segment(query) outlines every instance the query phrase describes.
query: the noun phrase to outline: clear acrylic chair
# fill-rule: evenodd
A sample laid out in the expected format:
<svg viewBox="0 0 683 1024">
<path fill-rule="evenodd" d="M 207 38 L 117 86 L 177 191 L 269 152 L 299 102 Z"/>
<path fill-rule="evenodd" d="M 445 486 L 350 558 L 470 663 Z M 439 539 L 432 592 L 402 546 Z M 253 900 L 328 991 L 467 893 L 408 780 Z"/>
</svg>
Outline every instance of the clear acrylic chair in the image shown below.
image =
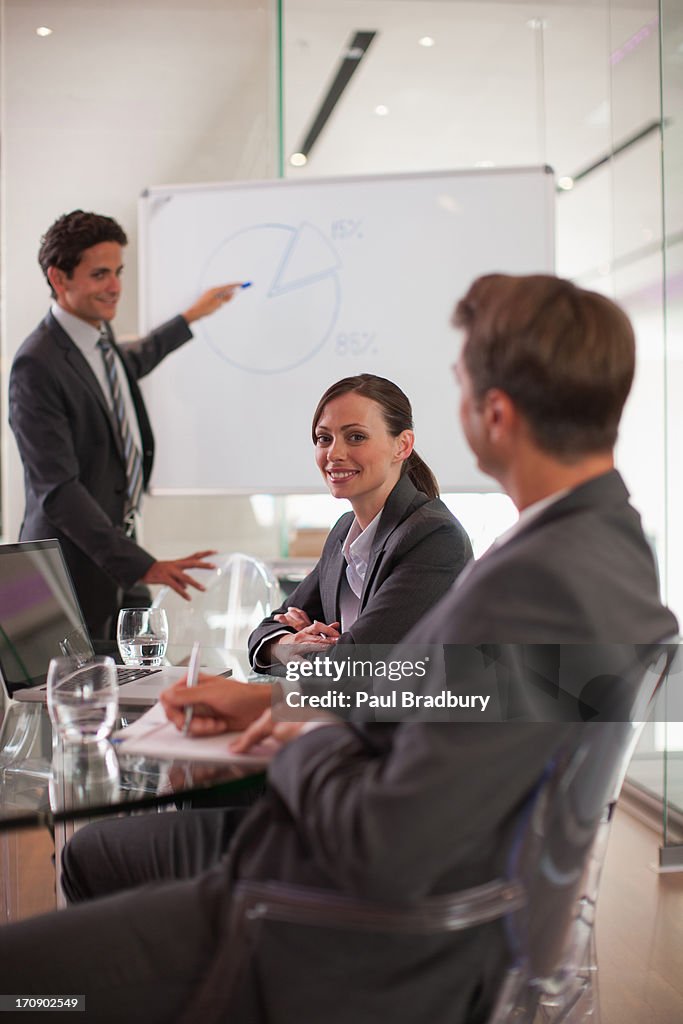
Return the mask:
<svg viewBox="0 0 683 1024">
<path fill-rule="evenodd" d="M 242 553 L 212 556 L 215 570 L 193 570 L 192 574 L 206 588 L 204 592 L 194 591 L 190 602 L 184 600 L 168 587 L 162 588 L 154 599 L 153 606 L 165 609 L 169 623 L 169 641 L 176 653 L 177 647 L 187 647 L 188 653 L 194 641 L 199 641 L 203 648 L 246 649 L 250 632 L 280 604 L 279 583 L 265 564 L 257 559 Z"/>
<path fill-rule="evenodd" d="M 336 1010 L 357 990 L 353 971 L 366 969 L 364 953 L 382 938 L 393 943 L 399 936 L 423 937 L 426 944 L 441 936 L 456 935 L 501 921 L 507 949 L 495 1000 L 485 1024 L 571 1024 L 600 1022 L 593 927 L 600 874 L 612 812 L 647 713 L 664 678 L 682 670 L 679 648 L 672 642 L 650 650 L 647 661 L 634 664 L 632 680 L 613 680 L 628 696 L 628 707 L 617 710 L 620 721 L 590 721 L 579 727 L 577 742 L 557 753 L 518 814 L 508 850 L 506 872 L 489 883 L 447 895 L 431 897 L 407 909 L 367 901 L 332 892 L 277 882 L 240 882 L 236 884 L 227 948 L 229 952 L 228 1001 L 240 1013 L 246 1009 L 267 1024 L 285 1024 L 289 1020 L 343 1019 Z M 330 986 L 324 1006 L 311 1006 L 306 983 L 284 985 L 280 965 L 285 950 L 305 951 L 300 970 L 311 979 L 319 971 L 337 971 L 338 987 Z M 416 955 L 412 967 L 416 991 L 426 993 L 424 968 L 435 948 L 426 945 L 424 956 Z M 329 932 L 345 935 L 342 957 L 336 967 L 330 968 Z M 447 1006 L 442 1014 L 432 1011 L 429 1020 L 453 1020 Z M 437 971 L 448 972 L 448 961 L 441 948 Z M 406 966 L 396 976 L 404 984 Z M 381 1012 L 381 997 L 373 1012 Z"/>
<path fill-rule="evenodd" d="M 50 725 L 45 706 L 38 703 L 22 703 L 12 699 L 5 691 L 2 723 L 0 727 L 0 802 L 4 811 L 18 813 L 25 809 L 33 810 L 42 805 L 48 807 L 48 787 L 50 778 L 52 741 Z M 19 912 L 19 847 L 16 833 L 3 831 L 0 835 L 0 917 L 8 921 L 16 919 Z"/>
</svg>

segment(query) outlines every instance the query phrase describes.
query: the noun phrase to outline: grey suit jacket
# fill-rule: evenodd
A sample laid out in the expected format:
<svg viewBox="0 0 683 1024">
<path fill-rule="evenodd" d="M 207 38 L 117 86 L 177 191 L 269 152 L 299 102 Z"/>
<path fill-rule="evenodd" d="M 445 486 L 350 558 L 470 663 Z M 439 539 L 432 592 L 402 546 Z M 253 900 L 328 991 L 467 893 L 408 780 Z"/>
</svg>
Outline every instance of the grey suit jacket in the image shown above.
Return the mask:
<svg viewBox="0 0 683 1024">
<path fill-rule="evenodd" d="M 628 493 L 618 471 L 611 471 L 577 488 L 549 506 L 506 544 L 486 555 L 460 579 L 456 589 L 436 607 L 420 631 L 422 641 L 475 644 L 486 643 L 650 643 L 677 632 L 674 616 L 662 609 L 652 551 L 643 534 L 640 517 L 628 500 Z"/>
<path fill-rule="evenodd" d="M 128 588 L 145 573 L 155 559 L 122 532 L 126 490 L 125 466 L 117 424 L 99 385 L 82 353 L 50 313 L 20 347 L 14 359 L 9 381 L 9 416 L 24 467 L 26 506 L 20 540 L 59 538 L 91 633 L 103 636 L 108 619 L 116 610 L 118 588 Z M 117 349 L 125 369 L 138 419 L 143 446 L 143 470 L 146 483 L 151 472 L 154 448 L 153 436 L 137 380 L 151 371 L 168 354 L 192 337 L 185 319 L 178 316 L 143 339 Z"/>
<path fill-rule="evenodd" d="M 229 872 L 233 878 L 272 879 L 325 888 L 393 903 L 404 903 L 487 881 L 498 874 L 515 815 L 538 781 L 549 759 L 566 743 L 575 741 L 584 724 L 479 723 L 473 724 L 426 723 L 323 727 L 286 746 L 270 765 L 268 794 L 247 820 L 235 841 Z M 458 644 L 592 642 L 652 643 L 676 633 L 677 621 L 659 599 L 653 558 L 619 475 L 613 471 L 578 488 L 546 510 L 514 539 L 470 567 L 397 649 L 397 658 L 423 642 Z M 312 1007 L 324 1007 L 326 1024 L 375 1021 L 379 993 L 383 1018 L 408 1024 L 420 1020 L 466 1024 L 483 1020 L 497 988 L 504 946 L 503 930 L 495 923 L 452 938 L 360 935 L 300 929 L 285 932 L 269 960 L 261 993 L 264 1004 L 275 1003 L 286 1021 L 288 993 L 304 982 Z M 254 990 L 244 989 L 244 1004 L 231 1019 L 254 1019 Z"/>
<path fill-rule="evenodd" d="M 408 477 L 403 475 L 392 491 L 383 509 L 375 536 L 361 596 L 358 618 L 339 640 L 340 645 L 397 643 L 446 592 L 472 556 L 471 544 L 463 528 L 439 499 L 432 500 L 416 489 Z M 343 544 L 354 519 L 353 511 L 341 517 L 328 535 L 319 562 L 279 609 L 263 621 L 249 637 L 249 652 L 252 663 L 255 650 L 263 640 L 282 631 L 284 627 L 273 619 L 275 615 L 286 611 L 287 606 L 303 608 L 311 619 L 329 623 L 340 620 L 339 594 L 347 564 L 343 552 Z"/>
</svg>

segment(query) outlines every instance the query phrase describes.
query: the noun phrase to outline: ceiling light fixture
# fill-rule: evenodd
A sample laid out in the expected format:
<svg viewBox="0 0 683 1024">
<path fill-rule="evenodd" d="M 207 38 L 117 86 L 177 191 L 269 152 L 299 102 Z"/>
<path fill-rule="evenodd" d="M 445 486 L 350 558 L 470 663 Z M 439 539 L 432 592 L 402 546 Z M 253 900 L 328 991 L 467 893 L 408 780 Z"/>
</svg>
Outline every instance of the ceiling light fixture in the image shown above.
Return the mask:
<svg viewBox="0 0 683 1024">
<path fill-rule="evenodd" d="M 564 191 L 568 191 L 573 189 L 574 185 L 574 179 L 570 176 L 563 176 L 558 179 L 558 188 Z"/>
<path fill-rule="evenodd" d="M 435 41 L 433 37 L 429 36 L 422 36 L 418 41 L 420 45 L 426 48 L 432 47 L 435 45 Z"/>
<path fill-rule="evenodd" d="M 50 28 L 45 26 L 41 26 L 36 29 L 36 34 L 40 37 L 46 37 L 52 34 L 53 30 Z"/>
<path fill-rule="evenodd" d="M 299 167 L 304 166 L 307 162 L 307 158 L 305 154 L 300 152 L 294 152 L 290 157 L 290 163 L 292 166 Z"/>
<path fill-rule="evenodd" d="M 374 109 L 375 114 L 379 116 L 387 116 L 389 113 L 389 108 L 383 104 L 378 104 Z"/>
</svg>

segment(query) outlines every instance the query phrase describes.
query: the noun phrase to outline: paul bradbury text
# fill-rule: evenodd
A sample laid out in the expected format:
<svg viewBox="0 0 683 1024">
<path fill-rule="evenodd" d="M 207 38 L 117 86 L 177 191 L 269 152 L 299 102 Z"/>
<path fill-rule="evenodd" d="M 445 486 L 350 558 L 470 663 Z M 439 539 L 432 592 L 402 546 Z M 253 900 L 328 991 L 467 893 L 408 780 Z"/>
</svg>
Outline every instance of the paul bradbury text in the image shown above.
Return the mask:
<svg viewBox="0 0 683 1024">
<path fill-rule="evenodd" d="M 286 694 L 285 699 L 287 706 L 293 709 L 306 708 L 328 710 L 349 710 L 353 708 L 384 709 L 402 708 L 407 709 L 456 709 L 477 710 L 486 711 L 491 695 L 455 694 L 447 689 L 435 694 L 419 694 L 404 690 L 391 690 L 382 694 L 373 694 L 366 692 L 345 693 L 332 691 L 316 694 L 290 692 Z"/>
</svg>

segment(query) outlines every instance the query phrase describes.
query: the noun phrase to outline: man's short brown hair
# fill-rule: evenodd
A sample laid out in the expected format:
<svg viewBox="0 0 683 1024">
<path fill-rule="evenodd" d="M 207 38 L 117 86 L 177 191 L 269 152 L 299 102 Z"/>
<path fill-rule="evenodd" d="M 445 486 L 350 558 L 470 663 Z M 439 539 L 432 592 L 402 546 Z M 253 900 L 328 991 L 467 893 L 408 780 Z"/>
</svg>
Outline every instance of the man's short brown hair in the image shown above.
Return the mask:
<svg viewBox="0 0 683 1024">
<path fill-rule="evenodd" d="M 103 242 L 114 242 L 123 247 L 127 245 L 127 236 L 119 224 L 113 218 L 78 209 L 59 217 L 50 227 L 42 238 L 38 256 L 39 263 L 49 285 L 47 273 L 49 268 L 53 266 L 64 272 L 70 279 L 85 250 Z M 51 294 L 56 298 L 54 290 L 50 284 Z"/>
<path fill-rule="evenodd" d="M 494 274 L 477 278 L 455 308 L 453 324 L 465 330 L 463 360 L 471 381 L 475 400 L 479 402 L 490 389 L 499 389 L 509 396 L 527 420 L 538 447 L 554 455 L 567 458 L 611 450 L 616 441 L 620 417 L 633 380 L 635 361 L 635 337 L 627 315 L 607 297 L 578 287 L 568 281 L 549 275 L 514 276 Z"/>
</svg>

